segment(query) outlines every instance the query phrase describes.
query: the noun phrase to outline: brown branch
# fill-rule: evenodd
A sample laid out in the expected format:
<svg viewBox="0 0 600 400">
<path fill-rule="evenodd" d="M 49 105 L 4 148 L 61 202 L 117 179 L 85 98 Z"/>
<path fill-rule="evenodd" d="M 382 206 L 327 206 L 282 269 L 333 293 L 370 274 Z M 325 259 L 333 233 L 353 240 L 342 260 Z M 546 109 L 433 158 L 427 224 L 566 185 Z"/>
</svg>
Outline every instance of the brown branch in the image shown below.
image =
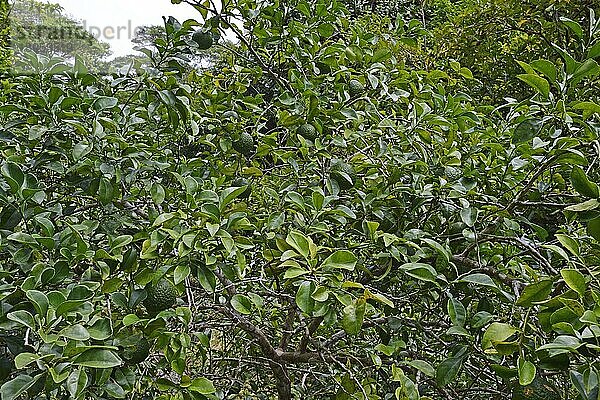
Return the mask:
<svg viewBox="0 0 600 400">
<path fill-rule="evenodd" d="M 285 322 L 284 327 L 283 333 L 280 341 L 279 348 L 285 351 L 289 342 L 292 332 L 292 325 L 295 320 L 296 316 L 296 309 L 293 305 L 289 308 L 287 317 Z"/>
<path fill-rule="evenodd" d="M 307 327 L 304 334 L 299 343 L 297 347 L 297 352 L 305 352 L 310 338 L 316 331 L 324 319 L 325 318 L 321 316 L 313 319 Z"/>
<path fill-rule="evenodd" d="M 511 243 L 518 247 L 519 247 L 530 253 L 539 263 L 545 267 L 546 271 L 552 274 L 556 274 L 558 273 L 545 257 L 544 257 L 530 244 L 519 238 L 513 237 L 506 237 L 491 235 L 486 235 L 489 240 L 493 242 L 494 241 L 505 243 Z"/>
<path fill-rule="evenodd" d="M 478 270 L 492 276 L 511 288 L 516 280 L 511 278 L 495 269 L 491 267 L 482 265 L 478 262 L 472 259 L 463 256 L 453 255 L 451 259 L 452 261 L 462 265 L 472 270 Z"/>
<path fill-rule="evenodd" d="M 262 330 L 257 327 L 245 317 L 234 310 L 228 308 L 223 306 L 218 306 L 217 309 L 228 316 L 236 321 L 239 327 L 256 339 L 258 342 L 264 355 L 271 359 L 277 359 L 277 354 L 275 350 L 271 344 L 269 340 Z"/>
</svg>

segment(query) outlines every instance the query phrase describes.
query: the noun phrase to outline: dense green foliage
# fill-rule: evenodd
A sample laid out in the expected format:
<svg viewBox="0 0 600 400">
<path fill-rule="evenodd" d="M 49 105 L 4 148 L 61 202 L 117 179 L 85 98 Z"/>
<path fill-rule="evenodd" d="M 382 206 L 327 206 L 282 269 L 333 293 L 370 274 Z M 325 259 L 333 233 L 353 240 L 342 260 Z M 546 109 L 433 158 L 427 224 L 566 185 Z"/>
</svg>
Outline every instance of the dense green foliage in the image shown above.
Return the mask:
<svg viewBox="0 0 600 400">
<path fill-rule="evenodd" d="M 11 63 L 10 38 L 9 4 L 7 0 L 2 0 L 0 3 L 0 72 L 3 72 L 9 69 Z"/>
<path fill-rule="evenodd" d="M 524 94 L 515 90 L 517 74 L 521 73 L 521 68 L 515 61 L 533 62 L 539 59 L 547 59 L 553 62 L 560 62 L 560 56 L 555 47 L 563 48 L 576 58 L 584 58 L 590 49 L 591 43 L 584 38 L 582 32 L 572 30 L 572 22 L 586 20 L 588 7 L 597 7 L 596 1 L 542 0 L 515 1 L 511 0 L 464 0 L 457 3 L 449 14 L 447 22 L 437 25 L 432 31 L 434 39 L 433 54 L 437 62 L 453 59 L 464 65 L 468 65 L 477 79 L 472 86 L 478 96 L 497 102 L 506 97 L 522 98 Z"/>
<path fill-rule="evenodd" d="M 128 70 L 103 76 L 91 73 L 79 57 L 73 64 L 27 51 L 16 55 L 35 72 L 9 78 L 0 95 L 0 366 L 0 399 L 102 399 L 125 398 L 180 399 L 552 399 L 597 400 L 600 341 L 600 204 L 599 83 L 600 21 L 588 7 L 556 7 L 571 19 L 541 20 L 544 9 L 503 7 L 513 1 L 488 2 L 489 9 L 475 2 L 409 2 L 405 19 L 385 12 L 357 12 L 344 1 L 316 0 L 264 1 L 235 0 L 222 9 L 192 1 L 204 22 L 166 20 L 164 32 Z M 511 41 L 497 36 L 507 47 L 468 51 L 470 40 L 489 25 L 492 6 L 517 19 L 521 9 L 551 35 L 569 32 L 567 41 L 543 43 L 527 52 L 511 44 L 521 31 L 509 25 Z M 207 45 L 194 39 L 195 32 L 210 33 L 221 57 L 209 67 L 195 69 L 190 59 Z M 453 28 L 454 37 L 440 33 L 467 19 L 472 29 Z M 227 30 L 238 36 L 238 45 L 221 41 Z M 457 45 L 440 51 L 452 39 Z"/>
</svg>

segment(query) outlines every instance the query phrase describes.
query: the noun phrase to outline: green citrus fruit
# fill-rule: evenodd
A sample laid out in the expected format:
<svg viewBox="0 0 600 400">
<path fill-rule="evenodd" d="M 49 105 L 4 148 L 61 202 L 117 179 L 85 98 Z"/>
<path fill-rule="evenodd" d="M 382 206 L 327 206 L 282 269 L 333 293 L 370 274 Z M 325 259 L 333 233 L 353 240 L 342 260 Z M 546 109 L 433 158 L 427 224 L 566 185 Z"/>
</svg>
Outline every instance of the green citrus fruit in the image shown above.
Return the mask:
<svg viewBox="0 0 600 400">
<path fill-rule="evenodd" d="M 227 110 L 229 111 L 225 111 L 222 115 L 223 120 L 224 119 L 236 120 L 240 117 L 239 116 L 237 112 L 232 110 Z"/>
<path fill-rule="evenodd" d="M 340 160 L 335 160 L 331 165 L 330 171 L 330 175 L 331 179 L 335 181 L 341 189 L 349 189 L 353 187 L 357 181 L 357 177 L 353 167 L 350 165 Z"/>
<path fill-rule="evenodd" d="M 446 176 L 449 181 L 455 181 L 461 178 L 462 174 L 462 171 L 458 168 L 451 166 L 447 166 L 444 171 Z"/>
<path fill-rule="evenodd" d="M 251 155 L 254 150 L 254 141 L 253 136 L 246 132 L 243 132 L 237 140 L 232 143 L 233 149 L 242 154 L 247 156 Z"/>
<path fill-rule="evenodd" d="M 316 128 L 312 125 L 307 123 L 302 125 L 297 129 L 298 136 L 299 135 L 307 139 L 312 140 L 316 139 L 317 135 L 317 133 Z"/>
<path fill-rule="evenodd" d="M 136 341 L 135 345 L 125 350 L 124 357 L 129 364 L 138 364 L 142 362 L 148 358 L 152 346 L 150 342 L 146 339 L 142 337 L 140 340 Z"/>
<path fill-rule="evenodd" d="M 146 290 L 147 296 L 143 303 L 149 313 L 156 313 L 170 308 L 175 305 L 177 297 L 177 291 L 171 283 L 165 279 L 161 279 L 157 284 L 149 286 Z"/>
<path fill-rule="evenodd" d="M 213 38 L 212 34 L 207 32 L 203 32 L 202 30 L 198 30 L 192 35 L 192 40 L 197 43 L 198 47 L 202 50 L 206 50 L 210 48 L 213 44 Z"/>
<path fill-rule="evenodd" d="M 353 79 L 349 82 L 348 86 L 348 90 L 351 97 L 355 97 L 359 96 L 364 93 L 365 88 L 363 84 L 359 81 L 355 79 Z"/>
<path fill-rule="evenodd" d="M 247 179 L 246 179 L 242 177 L 238 177 L 240 178 L 236 178 L 232 183 L 233 188 L 234 187 L 238 187 L 247 186 L 246 190 L 239 195 L 239 198 L 247 198 L 251 195 L 252 191 L 252 187 Z"/>
</svg>

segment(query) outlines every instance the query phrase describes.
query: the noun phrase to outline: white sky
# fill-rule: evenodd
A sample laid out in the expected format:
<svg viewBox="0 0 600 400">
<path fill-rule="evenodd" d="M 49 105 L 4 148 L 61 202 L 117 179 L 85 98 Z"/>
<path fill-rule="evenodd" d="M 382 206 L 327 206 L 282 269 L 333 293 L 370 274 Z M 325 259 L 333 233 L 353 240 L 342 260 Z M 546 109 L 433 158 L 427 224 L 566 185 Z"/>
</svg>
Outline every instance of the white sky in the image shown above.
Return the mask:
<svg viewBox="0 0 600 400">
<path fill-rule="evenodd" d="M 102 32 L 100 36 L 100 40 L 110 44 L 113 53 L 111 58 L 133 53 L 131 40 L 134 35 L 135 27 L 146 25 L 163 25 L 162 16 L 173 16 L 182 22 L 188 19 L 202 20 L 200 14 L 193 8 L 186 4 L 173 5 L 169 0 L 43 0 L 48 3 L 58 3 L 65 9 L 65 13 L 84 23 L 85 28 L 92 33 Z M 117 31 L 121 32 L 117 37 Z"/>
</svg>

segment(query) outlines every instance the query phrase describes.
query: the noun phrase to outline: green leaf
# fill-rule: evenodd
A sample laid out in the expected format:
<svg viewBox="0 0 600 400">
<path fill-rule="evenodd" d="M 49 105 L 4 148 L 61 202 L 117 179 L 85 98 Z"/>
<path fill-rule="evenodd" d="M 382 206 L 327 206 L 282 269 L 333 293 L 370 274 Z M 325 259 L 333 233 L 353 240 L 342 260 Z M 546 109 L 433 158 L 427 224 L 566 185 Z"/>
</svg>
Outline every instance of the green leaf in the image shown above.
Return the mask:
<svg viewBox="0 0 600 400">
<path fill-rule="evenodd" d="M 47 313 L 49 302 L 47 296 L 43 293 L 39 291 L 35 290 L 28 290 L 26 293 L 27 298 L 31 300 L 37 312 L 41 317 L 45 317 Z"/>
<path fill-rule="evenodd" d="M 384 354 L 389 357 L 391 356 L 395 353 L 396 349 L 394 346 L 390 346 L 380 343 L 375 346 L 375 350 L 376 350 Z"/>
<path fill-rule="evenodd" d="M 71 395 L 71 398 L 78 398 L 82 392 L 86 387 L 88 383 L 88 377 L 84 368 L 80 368 L 73 371 L 69 376 L 66 382 L 67 389 Z"/>
<path fill-rule="evenodd" d="M 84 341 L 89 339 L 90 337 L 89 333 L 86 328 L 79 324 L 76 324 L 71 326 L 66 327 L 59 332 L 59 335 L 63 336 L 67 338 L 80 341 Z"/>
<path fill-rule="evenodd" d="M 94 101 L 93 105 L 93 109 L 98 112 L 111 108 L 115 107 L 118 103 L 118 99 L 117 99 L 113 97 L 99 97 Z"/>
<path fill-rule="evenodd" d="M 185 264 L 180 264 L 175 268 L 173 277 L 174 281 L 174 284 L 177 285 L 185 280 L 190 274 L 190 267 L 187 263 Z"/>
<path fill-rule="evenodd" d="M 33 330 L 35 330 L 35 322 L 34 318 L 28 311 L 22 310 L 17 310 L 7 314 L 7 318 Z"/>
<path fill-rule="evenodd" d="M 168 221 L 172 220 L 173 218 L 177 217 L 177 213 L 171 212 L 169 213 L 164 213 L 159 215 L 154 221 L 152 225 L 154 227 L 161 225 Z"/>
<path fill-rule="evenodd" d="M 555 236 L 564 247 L 568 250 L 574 255 L 578 257 L 579 255 L 579 245 L 577 241 L 564 234 L 556 234 Z"/>
<path fill-rule="evenodd" d="M 286 239 L 286 242 L 307 260 L 312 259 L 316 256 L 316 252 L 317 250 L 315 245 L 311 238 L 306 236 L 300 232 L 293 229 L 288 235 Z"/>
<path fill-rule="evenodd" d="M 475 79 L 471 71 L 466 67 L 461 67 L 459 71 L 459 74 L 465 78 L 469 80 Z"/>
<path fill-rule="evenodd" d="M 25 352 L 21 353 L 20 353 L 15 357 L 14 361 L 16 369 L 22 369 L 26 367 L 26 366 L 39 359 L 40 357 L 36 354 Z"/>
<path fill-rule="evenodd" d="M 431 364 L 426 361 L 422 360 L 413 360 L 406 363 L 406 364 L 420 371 L 424 374 L 429 377 L 435 377 L 436 373 L 435 369 Z"/>
<path fill-rule="evenodd" d="M 401 369 L 397 368 L 392 370 L 393 380 L 399 382 L 399 387 L 396 388 L 395 393 L 395 398 L 405 400 L 419 400 L 420 398 L 419 392 L 414 382 L 408 377 L 405 374 Z"/>
<path fill-rule="evenodd" d="M 16 400 L 35 383 L 37 379 L 35 379 L 27 375 L 20 374 L 13 379 L 3 384 L 0 388 L 0 398 L 3 400 Z"/>
<path fill-rule="evenodd" d="M 600 67 L 595 60 L 587 59 L 575 70 L 571 79 L 571 85 L 575 85 L 582 79 L 587 76 L 594 75 L 598 75 L 600 72 Z"/>
<path fill-rule="evenodd" d="M 580 24 L 577 22 L 573 20 L 563 16 L 559 17 L 559 19 L 562 23 L 570 29 L 579 39 L 583 39 L 583 30 Z"/>
<path fill-rule="evenodd" d="M 86 141 L 83 141 L 76 144 L 73 149 L 73 157 L 76 162 L 85 156 L 90 153 L 93 148 L 93 143 L 90 143 Z"/>
<path fill-rule="evenodd" d="M 245 314 L 247 315 L 251 313 L 252 305 L 252 304 L 248 297 L 247 297 L 243 295 L 237 294 L 233 296 L 231 300 L 231 304 L 234 309 L 241 314 Z"/>
<path fill-rule="evenodd" d="M 574 60 L 574 58 L 565 50 L 557 45 L 553 43 L 552 45 L 559 53 L 563 59 L 565 63 L 566 69 L 567 74 L 572 74 L 577 68 L 580 63 Z"/>
<path fill-rule="evenodd" d="M 494 282 L 488 275 L 479 273 L 474 273 L 476 274 L 471 274 L 462 278 L 460 281 L 463 282 L 471 283 L 484 286 L 495 288 L 497 288 L 497 286 Z"/>
<path fill-rule="evenodd" d="M 375 51 L 372 58 L 372 62 L 375 63 L 381 62 L 391 58 L 392 55 L 390 50 L 386 47 L 382 47 L 375 50 Z"/>
<path fill-rule="evenodd" d="M 153 183 L 150 189 L 151 195 L 153 202 L 157 205 L 159 205 L 163 203 L 166 195 L 164 187 L 161 184 L 157 183 Z"/>
<path fill-rule="evenodd" d="M 600 198 L 600 191 L 597 184 L 590 181 L 589 180 L 585 172 L 580 167 L 576 166 L 572 168 L 571 177 L 571 182 L 575 190 L 583 196 L 594 199 Z"/>
<path fill-rule="evenodd" d="M 453 297 L 448 298 L 447 308 L 448 314 L 453 324 L 459 326 L 464 326 L 466 319 L 466 310 L 464 306 L 461 302 L 457 300 Z"/>
<path fill-rule="evenodd" d="M 488 328 L 483 335 L 481 341 L 482 349 L 486 352 L 493 348 L 494 344 L 497 342 L 503 342 L 517 332 L 517 329 L 505 323 L 493 322 Z"/>
<path fill-rule="evenodd" d="M 596 114 L 600 114 L 600 105 L 590 101 L 581 101 L 573 105 L 573 108 L 577 110 L 583 110 L 583 114 L 582 115 L 584 119 L 588 119 L 591 115 Z"/>
<path fill-rule="evenodd" d="M 589 400 L 598 400 L 588 395 L 589 390 L 589 386 L 585 380 L 590 380 L 596 384 L 591 387 L 597 389 L 597 377 L 593 374 L 587 375 L 587 379 L 584 375 L 574 370 L 569 370 L 572 385 L 578 392 L 580 396 L 578 399 Z M 593 381 L 596 380 L 596 382 Z"/>
<path fill-rule="evenodd" d="M 313 282 L 305 281 L 301 283 L 298 289 L 295 300 L 300 310 L 307 314 L 312 313 L 315 303 L 314 299 L 312 297 L 312 293 L 316 290 L 316 286 Z"/>
<path fill-rule="evenodd" d="M 291 191 L 286 194 L 286 201 L 288 201 L 297 206 L 302 210 L 305 210 L 305 204 L 304 199 L 299 193 L 292 191 Z"/>
<path fill-rule="evenodd" d="M 193 380 L 187 389 L 202 394 L 211 394 L 217 392 L 212 382 L 206 378 L 202 377 L 201 378 L 197 378 Z"/>
<path fill-rule="evenodd" d="M 516 77 L 529 85 L 535 89 L 538 93 L 542 94 L 545 99 L 549 96 L 550 87 L 549 83 L 546 79 L 539 76 L 535 74 L 521 74 Z"/>
<path fill-rule="evenodd" d="M 488 312 L 484 311 L 478 311 L 471 319 L 471 328 L 476 329 L 482 328 L 484 326 L 493 319 L 493 315 Z"/>
<path fill-rule="evenodd" d="M 449 357 L 443 361 L 437 366 L 436 371 L 436 382 L 441 386 L 445 386 L 450 383 L 454 382 L 463 364 L 463 357 Z"/>
<path fill-rule="evenodd" d="M 66 314 L 69 312 L 78 308 L 85 303 L 85 300 L 68 300 L 70 301 L 65 301 L 61 303 L 57 308 L 56 306 L 56 311 L 55 311 L 57 316 L 61 316 Z"/>
<path fill-rule="evenodd" d="M 365 289 L 363 296 L 364 296 L 366 300 L 372 299 L 386 305 L 387 306 L 391 308 L 394 308 L 395 306 L 392 300 L 389 299 L 385 296 L 381 294 L 373 293 L 372 293 L 367 289 Z"/>
<path fill-rule="evenodd" d="M 224 190 L 219 194 L 219 210 L 222 211 L 234 200 L 240 195 L 246 191 L 247 186 L 243 186 L 239 187 L 231 187 Z"/>
<path fill-rule="evenodd" d="M 351 304 L 347 306 L 343 309 L 342 326 L 346 333 L 350 335 L 355 335 L 360 333 L 362 326 L 364 318 L 366 307 L 366 300 L 362 297 L 360 297 Z"/>
<path fill-rule="evenodd" d="M 114 189 L 110 181 L 105 178 L 101 178 L 99 185 L 99 193 L 98 191 L 100 202 L 104 205 L 111 203 L 114 197 Z"/>
<path fill-rule="evenodd" d="M 133 237 L 130 235 L 122 235 L 113 239 L 111 244 L 111 248 L 113 251 L 129 244 L 133 241 Z"/>
<path fill-rule="evenodd" d="M 588 211 L 596 209 L 600 206 L 600 202 L 596 199 L 591 199 L 581 203 L 577 204 L 566 207 L 565 210 L 577 212 L 581 212 Z"/>
<path fill-rule="evenodd" d="M 404 271 L 406 274 L 419 280 L 435 283 L 436 281 L 437 271 L 431 266 L 427 264 L 421 263 L 406 263 L 399 267 L 399 269 Z"/>
<path fill-rule="evenodd" d="M 515 305 L 526 307 L 531 307 L 534 303 L 543 301 L 547 299 L 551 292 L 553 284 L 551 280 L 541 280 L 541 281 L 531 284 L 525 287 Z"/>
<path fill-rule="evenodd" d="M 85 351 L 75 358 L 72 362 L 75 365 L 80 365 L 86 367 L 103 369 L 104 368 L 111 368 L 116 367 L 122 364 L 121 359 L 115 355 L 112 351 L 104 349 L 93 348 Z"/>
<path fill-rule="evenodd" d="M 133 314 L 129 314 L 124 317 L 123 318 L 123 322 L 124 326 L 129 326 L 134 324 L 141 320 L 140 319 L 137 315 Z"/>
<path fill-rule="evenodd" d="M 517 60 L 516 61 L 523 69 L 525 73 L 530 74 L 535 74 L 535 71 L 533 67 L 529 64 L 523 61 Z"/>
<path fill-rule="evenodd" d="M 23 172 L 20 167 L 16 164 L 12 162 L 6 162 L 2 165 L 1 170 L 2 174 L 11 188 L 12 193 L 19 193 L 25 181 L 25 176 Z"/>
<path fill-rule="evenodd" d="M 311 296 L 315 301 L 320 302 L 326 302 L 329 296 L 329 291 L 326 287 L 320 286 L 315 289 L 315 290 L 311 295 Z"/>
<path fill-rule="evenodd" d="M 541 124 L 539 120 L 533 119 L 527 119 L 520 122 L 515 128 L 512 139 L 512 144 L 517 144 L 527 142 L 531 140 L 538 135 L 540 128 Z"/>
<path fill-rule="evenodd" d="M 37 241 L 31 235 L 24 233 L 20 232 L 16 232 L 8 236 L 7 239 L 13 241 L 24 244 L 36 245 Z"/>
<path fill-rule="evenodd" d="M 587 58 L 592 59 L 594 59 L 600 56 L 600 41 L 597 41 L 588 51 L 588 53 Z"/>
<path fill-rule="evenodd" d="M 309 273 L 311 272 L 297 265 L 292 265 L 294 266 L 289 267 L 284 274 L 284 279 L 292 279 Z"/>
<path fill-rule="evenodd" d="M 197 265 L 197 278 L 203 289 L 209 293 L 214 293 L 216 286 L 216 277 L 214 273 L 204 265 Z"/>
<path fill-rule="evenodd" d="M 347 250 L 338 250 L 325 259 L 322 264 L 322 268 L 326 269 L 329 268 L 336 268 L 348 270 L 353 271 L 357 262 L 356 256 L 351 252 Z"/>
<path fill-rule="evenodd" d="M 122 386 L 112 381 L 110 381 L 103 385 L 103 388 L 111 398 L 115 398 L 119 399 L 122 398 L 126 398 L 126 393 Z"/>
<path fill-rule="evenodd" d="M 583 274 L 579 271 L 575 269 L 562 269 L 560 272 L 566 284 L 572 289 L 579 294 L 580 298 L 584 296 L 587 287 L 585 278 Z"/>
<path fill-rule="evenodd" d="M 532 362 L 528 361 L 521 357 L 518 357 L 518 372 L 519 384 L 522 386 L 526 386 L 532 383 L 535 377 L 536 373 L 536 367 Z"/>
<path fill-rule="evenodd" d="M 543 74 L 553 83 L 556 82 L 557 76 L 557 70 L 555 64 L 547 60 L 540 59 L 535 61 L 531 62 L 531 65 L 534 69 Z"/>
<path fill-rule="evenodd" d="M 597 218 L 587 222 L 587 234 L 594 238 L 596 241 L 600 241 L 600 218 Z"/>
<path fill-rule="evenodd" d="M 323 23 L 318 26 L 317 30 L 320 36 L 326 38 L 332 36 L 335 31 L 335 26 L 330 23 Z"/>
<path fill-rule="evenodd" d="M 93 325 L 87 328 L 89 333 L 90 337 L 95 340 L 106 340 L 111 336 L 113 332 L 111 322 L 108 318 L 102 318 L 95 321 Z"/>
<path fill-rule="evenodd" d="M 472 207 L 467 207 L 469 208 L 465 208 L 460 211 L 460 215 L 462 220 L 467 226 L 472 227 L 473 227 L 478 217 L 478 211 L 477 209 Z"/>
</svg>

